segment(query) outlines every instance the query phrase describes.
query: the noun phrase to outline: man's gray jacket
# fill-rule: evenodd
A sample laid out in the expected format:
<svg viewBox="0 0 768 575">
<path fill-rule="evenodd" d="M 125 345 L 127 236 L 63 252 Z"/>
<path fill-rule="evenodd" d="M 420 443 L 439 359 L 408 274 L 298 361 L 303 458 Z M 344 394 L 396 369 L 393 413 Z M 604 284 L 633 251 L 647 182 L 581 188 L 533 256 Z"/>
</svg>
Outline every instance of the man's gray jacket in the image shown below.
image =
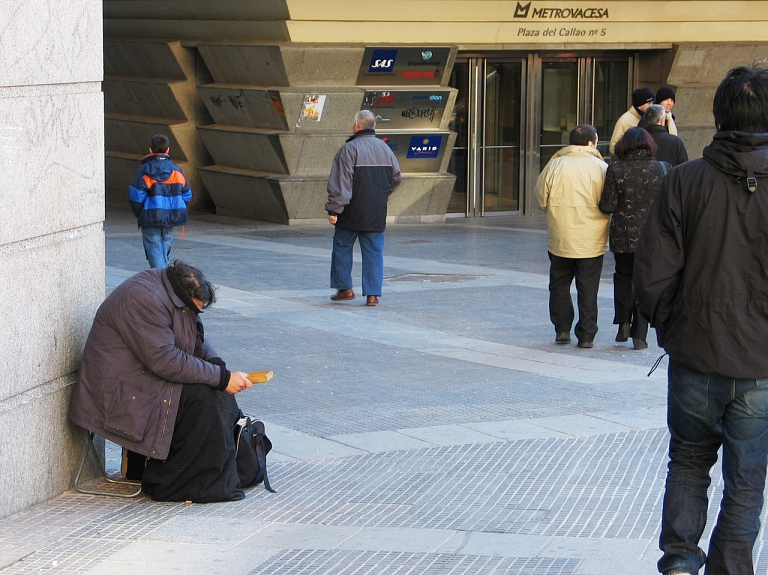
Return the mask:
<svg viewBox="0 0 768 575">
<path fill-rule="evenodd" d="M 363 232 L 384 232 L 386 223 L 388 197 L 401 183 L 400 167 L 397 160 L 387 144 L 376 137 L 373 128 L 357 131 L 336 154 L 330 174 L 327 188 L 328 198 L 325 208 L 329 214 L 339 216 L 336 225 L 342 228 Z"/>
</svg>

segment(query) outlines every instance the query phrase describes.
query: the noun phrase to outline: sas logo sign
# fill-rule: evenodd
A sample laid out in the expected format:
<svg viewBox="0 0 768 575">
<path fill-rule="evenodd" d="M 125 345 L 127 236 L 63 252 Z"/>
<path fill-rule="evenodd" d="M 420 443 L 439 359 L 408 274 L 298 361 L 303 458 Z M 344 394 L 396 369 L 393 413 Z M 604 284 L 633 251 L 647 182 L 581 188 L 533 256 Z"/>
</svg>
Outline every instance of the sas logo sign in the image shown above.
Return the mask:
<svg viewBox="0 0 768 575">
<path fill-rule="evenodd" d="M 388 72 L 392 72 L 393 70 L 397 55 L 397 50 L 383 49 L 378 49 L 373 51 L 373 53 L 369 67 L 369 72 L 377 72 L 381 73 Z"/>
<path fill-rule="evenodd" d="M 406 157 L 410 159 L 418 159 L 437 158 L 440 147 L 442 143 L 443 136 L 412 136 L 410 142 Z"/>
</svg>

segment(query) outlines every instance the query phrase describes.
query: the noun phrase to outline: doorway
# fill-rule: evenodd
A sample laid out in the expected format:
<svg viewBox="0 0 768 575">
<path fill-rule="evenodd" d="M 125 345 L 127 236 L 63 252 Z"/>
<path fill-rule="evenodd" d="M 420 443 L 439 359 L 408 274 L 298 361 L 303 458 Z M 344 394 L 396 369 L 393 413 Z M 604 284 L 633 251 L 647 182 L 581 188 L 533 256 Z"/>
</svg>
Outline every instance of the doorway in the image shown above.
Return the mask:
<svg viewBox="0 0 768 575">
<path fill-rule="evenodd" d="M 608 144 L 616 119 L 628 109 L 631 80 L 633 76 L 633 57 L 629 55 L 528 54 L 524 56 L 470 55 L 457 58 L 449 85 L 459 89 L 450 128 L 458 133 L 448 170 L 457 176 L 447 214 L 470 217 L 517 213 L 531 214 L 539 211 L 532 194 L 536 180 L 542 168 L 557 151 L 568 145 L 569 132 L 578 124 L 591 123 L 597 128 L 600 139 L 599 150 L 608 159 Z"/>
</svg>

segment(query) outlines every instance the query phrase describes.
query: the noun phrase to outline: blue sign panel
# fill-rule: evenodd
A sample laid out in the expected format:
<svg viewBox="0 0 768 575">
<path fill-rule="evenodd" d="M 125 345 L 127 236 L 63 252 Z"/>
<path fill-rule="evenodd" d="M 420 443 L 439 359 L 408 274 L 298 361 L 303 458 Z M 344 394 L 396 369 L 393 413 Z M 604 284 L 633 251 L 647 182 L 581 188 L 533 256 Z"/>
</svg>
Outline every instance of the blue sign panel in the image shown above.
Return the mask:
<svg viewBox="0 0 768 575">
<path fill-rule="evenodd" d="M 411 137 L 409 146 L 406 157 L 410 159 L 416 159 L 437 158 L 442 141 L 443 136 L 425 136 L 421 135 Z"/>
<path fill-rule="evenodd" d="M 397 55 L 397 49 L 377 49 L 374 50 L 370 61 L 369 72 L 378 72 L 385 73 L 392 72 L 394 67 Z"/>
</svg>

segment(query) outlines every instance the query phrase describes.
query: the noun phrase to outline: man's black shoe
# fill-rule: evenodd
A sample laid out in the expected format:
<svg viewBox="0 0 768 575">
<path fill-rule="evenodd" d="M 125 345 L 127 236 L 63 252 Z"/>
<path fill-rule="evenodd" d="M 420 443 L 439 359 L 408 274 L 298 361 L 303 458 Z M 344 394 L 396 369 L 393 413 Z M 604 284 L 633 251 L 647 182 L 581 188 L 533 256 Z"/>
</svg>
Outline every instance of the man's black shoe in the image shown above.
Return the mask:
<svg viewBox="0 0 768 575">
<path fill-rule="evenodd" d="M 556 336 L 555 342 L 559 344 L 563 344 L 570 343 L 571 339 L 570 333 L 568 332 L 559 332 Z"/>
<path fill-rule="evenodd" d="M 592 341 L 579 341 L 577 347 L 580 348 L 588 349 L 593 348 L 594 345 Z"/>
<path fill-rule="evenodd" d="M 617 335 L 615 339 L 616 342 L 624 342 L 628 341 L 630 334 L 631 325 L 627 322 L 628 323 L 621 323 L 619 326 Z"/>
</svg>

